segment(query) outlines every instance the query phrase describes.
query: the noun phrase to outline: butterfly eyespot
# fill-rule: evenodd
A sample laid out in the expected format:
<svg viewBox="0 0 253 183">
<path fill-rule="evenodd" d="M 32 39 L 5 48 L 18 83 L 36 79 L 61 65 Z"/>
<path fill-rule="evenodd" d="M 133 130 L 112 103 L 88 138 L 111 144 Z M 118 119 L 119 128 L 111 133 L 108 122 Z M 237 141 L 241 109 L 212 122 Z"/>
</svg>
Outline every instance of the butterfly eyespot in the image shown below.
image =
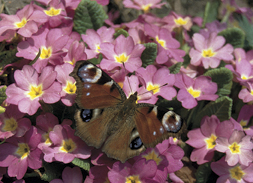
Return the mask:
<svg viewBox="0 0 253 183">
<path fill-rule="evenodd" d="M 129 147 L 133 150 L 140 149 L 143 145 L 142 141 L 141 141 L 140 137 L 135 138 L 130 144 Z"/>
<path fill-rule="evenodd" d="M 167 111 L 169 112 L 165 113 L 162 119 L 162 123 L 165 129 L 169 132 L 175 132 L 175 133 L 179 131 L 182 125 L 182 122 L 180 116 L 171 111 Z"/>
<path fill-rule="evenodd" d="M 77 74 L 82 81 L 86 83 L 86 82 L 90 83 L 94 83 L 98 82 L 98 81 L 101 77 L 102 75 L 102 71 L 94 66 L 95 65 L 90 64 L 87 64 L 83 65 L 83 66 L 79 68 L 78 73 L 79 74 Z"/>
<path fill-rule="evenodd" d="M 89 122 L 92 118 L 92 110 L 90 109 L 83 109 L 80 114 L 83 121 L 85 122 Z"/>
</svg>

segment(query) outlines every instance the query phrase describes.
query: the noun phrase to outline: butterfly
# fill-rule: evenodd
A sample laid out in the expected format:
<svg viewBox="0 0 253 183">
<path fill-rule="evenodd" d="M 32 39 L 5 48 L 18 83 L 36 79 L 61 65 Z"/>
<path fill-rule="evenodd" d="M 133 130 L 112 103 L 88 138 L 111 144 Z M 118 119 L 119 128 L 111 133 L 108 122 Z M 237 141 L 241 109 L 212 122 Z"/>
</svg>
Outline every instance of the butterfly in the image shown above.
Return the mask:
<svg viewBox="0 0 253 183">
<path fill-rule="evenodd" d="M 177 137 L 183 132 L 183 121 L 180 116 L 172 111 L 164 110 L 155 105 L 146 103 L 136 103 L 137 99 L 137 92 L 131 95 L 127 98 L 124 92 L 121 88 L 111 77 L 98 67 L 87 61 L 78 61 L 73 71 L 70 75 L 76 80 L 77 93 L 76 100 L 75 100 L 78 107 L 74 116 L 76 123 L 76 135 L 78 136 L 90 146 L 97 148 L 101 148 L 104 153 L 109 157 L 119 160 L 124 163 L 128 159 L 138 155 L 147 148 L 152 147 L 170 137 Z"/>
</svg>

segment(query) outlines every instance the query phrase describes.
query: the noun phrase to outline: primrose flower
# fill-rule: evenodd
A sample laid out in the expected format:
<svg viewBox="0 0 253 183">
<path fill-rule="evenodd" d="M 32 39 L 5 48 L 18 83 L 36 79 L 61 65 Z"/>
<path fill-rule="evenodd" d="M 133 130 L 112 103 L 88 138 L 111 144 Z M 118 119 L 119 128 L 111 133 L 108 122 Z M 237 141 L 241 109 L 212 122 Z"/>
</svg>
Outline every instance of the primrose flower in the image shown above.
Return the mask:
<svg viewBox="0 0 253 183">
<path fill-rule="evenodd" d="M 148 13 L 150 9 L 156 8 L 160 8 L 165 4 L 167 3 L 161 3 L 160 4 L 161 0 L 124 0 L 123 3 L 125 7 L 129 8 L 133 8 L 138 10 L 142 10 L 145 12 L 143 13 Z"/>
<path fill-rule="evenodd" d="M 31 121 L 27 118 L 23 118 L 25 114 L 19 111 L 18 106 L 14 105 L 11 105 L 7 107 L 5 112 L 1 114 L 0 115 L 0 139 L 8 138 L 12 136 L 20 137 L 22 136 L 30 129 L 31 125 Z"/>
<path fill-rule="evenodd" d="M 91 147 L 87 146 L 84 141 L 83 141 L 78 137 L 74 135 L 74 130 L 68 125 L 55 125 L 53 129 L 49 134 L 49 138 L 50 138 L 53 144 L 53 146 L 44 146 L 42 150 L 45 155 L 44 156 L 44 160 L 48 162 L 57 161 L 58 161 L 62 162 L 66 164 L 69 163 L 75 159 L 73 158 L 79 158 L 86 159 L 90 157 L 90 155 Z"/>
<path fill-rule="evenodd" d="M 83 178 L 82 173 L 79 167 L 75 167 L 71 168 L 70 167 L 66 167 L 66 169 L 65 167 L 62 173 L 62 180 L 60 179 L 55 179 L 49 182 L 52 183 L 83 183 Z"/>
<path fill-rule="evenodd" d="M 108 183 L 110 182 L 108 178 L 108 174 L 109 168 L 106 166 L 94 166 L 90 168 L 89 172 L 89 176 L 87 176 L 84 182 L 85 183 L 97 183 L 104 182 L 104 183 L 108 182 Z"/>
<path fill-rule="evenodd" d="M 142 64 L 141 58 L 140 58 L 142 53 L 145 48 L 144 45 L 140 44 L 135 45 L 132 37 L 128 36 L 126 39 L 122 34 L 115 39 L 115 44 L 109 43 L 105 43 L 101 44 L 100 48 L 100 52 L 104 55 L 104 57 L 101 62 L 100 65 L 101 68 L 109 71 L 114 69 L 118 67 L 122 68 L 124 64 L 127 71 L 132 72 L 138 69 Z"/>
<path fill-rule="evenodd" d="M 190 109 L 196 106 L 197 105 L 197 101 L 202 100 L 209 100 L 213 101 L 217 99 L 218 95 L 214 94 L 216 93 L 218 88 L 216 83 L 212 82 L 211 78 L 204 76 L 200 76 L 194 79 L 191 78 L 184 74 L 177 74 L 176 77 L 176 81 L 174 85 L 180 89 L 178 92 L 177 99 L 182 102 L 182 106 L 185 108 Z"/>
<path fill-rule="evenodd" d="M 23 137 L 16 138 L 18 137 L 12 137 L 6 140 L 6 143 L 0 144 L 0 166 L 3 167 L 8 167 L 8 175 L 11 177 L 16 177 L 17 179 L 21 179 L 25 174 L 27 170 L 28 166 L 29 167 L 33 169 L 37 169 L 41 167 L 42 165 L 42 151 L 36 147 L 39 143 L 41 138 L 41 135 L 37 133 L 37 128 L 33 127 L 28 131 L 26 133 Z"/>
<path fill-rule="evenodd" d="M 202 29 L 199 31 L 201 35 L 203 35 L 207 40 L 209 37 L 209 36 L 212 32 L 216 32 L 217 34 L 223 30 L 227 28 L 227 23 L 223 22 L 225 23 L 221 23 L 220 21 L 216 20 L 215 21 L 208 23 L 206 23 L 205 27 L 207 28 Z"/>
<path fill-rule="evenodd" d="M 145 68 L 139 68 L 136 72 L 142 82 L 142 84 L 146 87 L 147 91 L 151 91 L 153 94 L 151 98 L 149 103 L 151 103 L 155 104 L 158 100 L 157 96 L 159 95 L 168 100 L 172 100 L 172 98 L 176 96 L 177 92 L 173 86 L 175 82 L 175 77 L 172 73 L 171 75 L 170 72 L 168 68 L 164 67 L 157 70 L 157 68 L 153 65 L 149 65 Z"/>
<path fill-rule="evenodd" d="M 63 64 L 63 58 L 61 58 L 67 54 L 62 50 L 64 46 L 65 46 L 69 38 L 69 36 L 63 34 L 61 29 L 53 29 L 49 30 L 48 28 L 44 27 L 43 27 L 35 34 L 30 38 L 29 38 L 25 41 L 20 42 L 17 47 L 18 51 L 19 52 L 15 55 L 18 57 L 23 57 L 27 59 L 32 60 L 36 57 L 40 49 L 41 53 L 39 58 L 38 59 L 33 65 L 33 66 L 36 70 L 36 71 L 40 73 L 44 67 L 46 67 L 49 63 L 53 65 L 58 65 Z"/>
<path fill-rule="evenodd" d="M 249 135 L 253 137 L 253 126 L 248 127 L 248 125 L 250 121 L 250 119 L 253 115 L 253 105 L 244 105 L 241 109 L 239 113 L 237 121 L 238 121 L 243 128 L 244 132 L 248 135 Z"/>
<path fill-rule="evenodd" d="M 57 79 L 62 85 L 61 97 L 61 101 L 67 106 L 71 106 L 75 103 L 76 91 L 75 79 L 69 75 L 73 70 L 74 69 L 73 65 L 69 64 L 70 63 L 66 63 L 62 65 L 57 65 L 55 68 L 56 73 L 57 71 Z"/>
<path fill-rule="evenodd" d="M 7 87 L 6 92 L 7 97 L 6 102 L 11 104 L 18 105 L 18 109 L 22 112 L 31 115 L 35 114 L 40 105 L 39 101 L 42 100 L 46 103 L 54 103 L 60 100 L 61 85 L 57 82 L 55 82 L 56 77 L 57 73 L 53 69 L 53 68 L 49 66 L 44 68 L 41 73 L 40 76 L 32 66 L 25 65 L 22 70 L 15 70 L 14 76 L 16 83 L 11 84 Z"/>
<path fill-rule="evenodd" d="M 2 20 L 0 22 L 0 35 L 2 35 L 7 31 L 13 30 L 17 30 L 17 33 L 25 37 L 31 37 L 31 35 L 37 32 L 40 25 L 46 22 L 47 22 L 47 18 L 42 11 L 38 10 L 35 10 L 32 2 L 31 4 L 27 5 L 22 9 L 17 12 L 16 15 L 11 15 L 1 14 L 0 16 Z"/>
<path fill-rule="evenodd" d="M 251 82 L 247 82 L 243 84 L 247 87 L 242 89 L 241 90 L 238 95 L 238 99 L 239 97 L 242 101 L 243 99 L 243 102 L 247 103 L 251 101 L 253 101 L 253 83 Z"/>
<path fill-rule="evenodd" d="M 248 183 L 253 182 L 253 173 L 252 175 L 253 169 L 253 163 L 250 163 L 249 166 L 246 166 L 238 164 L 233 166 L 229 166 L 225 160 L 225 157 L 222 157 L 219 161 L 211 163 L 211 169 L 220 177 L 217 179 L 217 183 L 221 183 L 226 182 L 230 183 L 237 182 L 241 182 Z"/>
<path fill-rule="evenodd" d="M 242 131 L 234 130 L 232 134 L 229 138 L 222 137 L 218 137 L 216 140 L 216 144 L 215 148 L 217 151 L 226 153 L 226 157 L 225 160 L 228 164 L 229 166 L 233 166 L 237 164 L 238 162 L 242 165 L 248 166 L 251 161 L 252 163 L 253 159 L 253 154 L 252 150 L 253 148 L 253 144 L 251 141 L 251 136 L 245 136 L 244 132 Z"/>
<path fill-rule="evenodd" d="M 224 47 L 225 42 L 225 38 L 221 36 L 217 36 L 217 33 L 213 32 L 214 33 L 211 33 L 208 39 L 206 38 L 202 35 L 198 33 L 193 34 L 193 39 L 194 47 L 196 48 L 191 48 L 189 54 L 191 58 L 191 64 L 197 66 L 203 64 L 204 68 L 207 69 L 210 67 L 215 68 L 219 66 L 221 60 L 228 61 L 232 60 L 233 58 L 233 54 L 232 56 L 233 49 L 232 45 L 228 44 L 227 43 Z"/>
</svg>

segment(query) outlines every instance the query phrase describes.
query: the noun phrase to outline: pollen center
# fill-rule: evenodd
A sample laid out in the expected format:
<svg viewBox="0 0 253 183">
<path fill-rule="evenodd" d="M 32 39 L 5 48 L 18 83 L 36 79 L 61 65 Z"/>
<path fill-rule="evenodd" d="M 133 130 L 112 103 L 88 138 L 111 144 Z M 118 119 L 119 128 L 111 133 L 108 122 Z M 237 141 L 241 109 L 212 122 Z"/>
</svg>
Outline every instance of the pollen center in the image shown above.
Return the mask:
<svg viewBox="0 0 253 183">
<path fill-rule="evenodd" d="M 147 154 L 148 155 L 143 155 L 143 156 L 147 161 L 150 160 L 154 160 L 158 166 L 162 160 L 161 156 L 160 158 L 159 156 L 153 149 L 152 151 Z"/>
<path fill-rule="evenodd" d="M 27 92 L 27 94 L 30 98 L 32 100 L 38 97 L 42 96 L 43 92 L 42 89 L 42 85 L 41 84 L 38 86 L 34 85 L 30 85 L 30 91 Z"/>
<path fill-rule="evenodd" d="M 142 5 L 141 9 L 145 12 L 143 13 L 145 13 L 149 12 L 150 8 L 152 5 L 153 4 L 149 4 L 145 5 Z"/>
<path fill-rule="evenodd" d="M 157 37 L 156 35 L 156 40 L 160 45 L 166 49 L 166 41 L 164 40 L 159 39 L 158 35 Z"/>
<path fill-rule="evenodd" d="M 239 154 L 240 152 L 240 148 L 241 146 L 235 142 L 229 146 L 229 148 L 231 152 L 231 153 L 235 154 Z"/>
<path fill-rule="evenodd" d="M 212 133 L 210 137 L 205 139 L 206 147 L 208 149 L 213 149 L 215 147 L 216 143 L 217 142 L 215 142 L 217 138 L 218 137 L 213 134 Z"/>
<path fill-rule="evenodd" d="M 48 10 L 44 10 L 45 14 L 47 14 L 49 16 L 56 16 L 60 14 L 61 13 L 61 9 L 55 9 L 54 7 L 50 7 L 50 9 Z"/>
<path fill-rule="evenodd" d="M 124 63 L 128 61 L 129 56 L 125 56 L 127 55 L 124 53 L 120 54 L 119 56 L 115 56 L 115 58 L 116 62 L 120 63 Z"/>
<path fill-rule="evenodd" d="M 100 50 L 100 45 L 96 45 L 96 50 L 94 50 L 98 53 L 100 53 L 99 48 Z"/>
<path fill-rule="evenodd" d="M 210 47 L 209 49 L 202 50 L 202 56 L 205 57 L 212 57 L 216 55 L 215 51 L 214 53 L 213 51 Z"/>
<path fill-rule="evenodd" d="M 45 48 L 47 47 L 43 47 L 42 46 L 41 51 L 40 59 L 45 59 L 49 58 L 52 54 L 52 48 L 51 47 Z"/>
<path fill-rule="evenodd" d="M 30 149 L 28 145 L 29 144 L 23 143 L 18 143 L 18 148 L 16 152 L 16 154 L 20 156 L 22 160 L 23 159 L 26 158 L 29 154 L 30 153 Z"/>
<path fill-rule="evenodd" d="M 17 28 L 21 28 L 25 26 L 27 22 L 27 20 L 28 19 L 24 18 L 19 22 L 16 22 L 15 25 Z"/>
<path fill-rule="evenodd" d="M 230 169 L 229 168 L 230 175 L 232 178 L 239 181 L 242 180 L 242 179 L 245 174 L 246 173 L 242 170 L 240 166 L 235 166 L 237 167 L 234 167 Z"/>
<path fill-rule="evenodd" d="M 18 125 L 17 121 L 12 116 L 11 118 L 5 119 L 4 120 L 4 124 L 2 130 L 5 131 L 15 131 L 17 129 Z"/>
<path fill-rule="evenodd" d="M 248 122 L 247 120 L 243 120 L 243 118 L 240 122 L 240 124 L 242 127 L 246 127 Z"/>
<path fill-rule="evenodd" d="M 153 85 L 152 83 L 148 83 L 147 88 L 148 91 L 152 91 L 154 95 L 155 94 L 158 93 L 160 90 L 160 85 L 157 84 Z"/>
<path fill-rule="evenodd" d="M 246 80 L 248 80 L 250 78 L 245 75 L 243 73 L 241 76 L 241 79 Z"/>
<path fill-rule="evenodd" d="M 178 25 L 183 25 L 187 24 L 187 20 L 182 19 L 184 18 L 178 17 L 180 18 L 174 19 L 174 22 Z"/>
<path fill-rule="evenodd" d="M 65 87 L 63 89 L 66 93 L 71 94 L 71 95 L 76 93 L 76 87 L 75 83 L 73 83 L 69 81 L 67 81 L 67 83 Z"/>
<path fill-rule="evenodd" d="M 201 92 L 200 90 L 195 90 L 191 87 L 190 86 L 187 90 L 194 98 L 198 98 L 200 96 Z"/>
<path fill-rule="evenodd" d="M 76 148 L 77 147 L 75 143 L 72 139 L 66 139 L 68 140 L 63 140 L 62 142 L 62 146 L 60 147 L 60 151 L 68 153 L 73 152 Z"/>
<path fill-rule="evenodd" d="M 132 175 L 134 176 L 130 176 L 126 177 L 126 183 L 141 183 L 141 182 L 138 175 Z"/>
</svg>

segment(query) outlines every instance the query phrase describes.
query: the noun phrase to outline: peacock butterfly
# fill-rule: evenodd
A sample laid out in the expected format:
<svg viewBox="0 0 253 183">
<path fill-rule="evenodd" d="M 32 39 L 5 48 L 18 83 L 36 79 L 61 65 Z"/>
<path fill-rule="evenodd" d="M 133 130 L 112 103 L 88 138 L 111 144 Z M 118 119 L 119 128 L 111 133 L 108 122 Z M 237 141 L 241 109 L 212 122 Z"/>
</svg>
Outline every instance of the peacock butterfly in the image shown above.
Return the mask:
<svg viewBox="0 0 253 183">
<path fill-rule="evenodd" d="M 181 117 L 172 111 L 164 110 L 155 105 L 146 103 L 136 103 L 137 99 L 137 91 L 128 98 L 127 98 L 124 92 L 114 80 L 102 70 L 88 61 L 78 61 L 73 71 L 70 75 L 76 79 L 77 93 L 76 101 L 78 108 L 74 116 L 76 123 L 76 134 L 90 146 L 98 148 L 102 147 L 102 151 L 107 154 L 108 157 L 114 158 L 123 162 L 130 158 L 138 155 L 147 148 L 152 147 L 170 137 L 178 137 L 182 132 L 183 120 L 182 122 Z"/>
</svg>

